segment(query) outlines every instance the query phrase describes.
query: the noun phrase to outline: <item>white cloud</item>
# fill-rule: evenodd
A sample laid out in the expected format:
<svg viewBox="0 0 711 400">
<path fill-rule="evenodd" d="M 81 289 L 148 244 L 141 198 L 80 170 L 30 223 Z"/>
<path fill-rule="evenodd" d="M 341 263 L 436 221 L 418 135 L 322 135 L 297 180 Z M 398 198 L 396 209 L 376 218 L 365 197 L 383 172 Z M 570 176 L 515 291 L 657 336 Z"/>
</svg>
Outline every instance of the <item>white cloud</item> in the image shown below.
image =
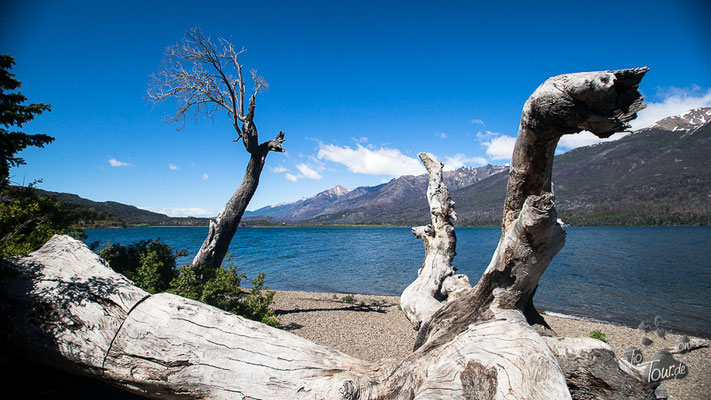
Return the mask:
<svg viewBox="0 0 711 400">
<path fill-rule="evenodd" d="M 169 169 L 172 170 L 180 170 L 180 168 L 176 165 L 171 163 L 171 164 L 168 165 Z"/>
<path fill-rule="evenodd" d="M 480 119 L 472 119 L 471 122 L 473 124 L 479 124 L 483 125 L 484 123 L 484 121 Z"/>
<path fill-rule="evenodd" d="M 476 138 L 481 141 L 493 138 L 494 137 L 501 136 L 502 134 L 496 132 L 488 131 L 488 130 L 483 133 L 479 131 L 476 135 Z"/>
<path fill-rule="evenodd" d="M 440 138 L 441 139 L 447 139 L 447 137 L 446 133 L 442 132 L 436 132 L 435 135 L 436 136 Z"/>
<path fill-rule="evenodd" d="M 108 161 L 111 166 L 114 167 L 120 167 L 133 166 L 133 164 L 128 163 L 117 160 L 114 158 L 110 158 Z"/>
<path fill-rule="evenodd" d="M 269 169 L 273 172 L 278 173 L 282 173 L 287 172 L 290 170 L 282 166 L 273 167 L 269 166 Z"/>
<path fill-rule="evenodd" d="M 663 100 L 659 102 L 648 102 L 646 108 L 638 113 L 638 117 L 631 122 L 632 131 L 648 127 L 652 125 L 660 120 L 671 116 L 682 115 L 692 109 L 703 107 L 711 107 L 711 88 L 706 93 L 699 94 L 700 88 L 696 87 L 688 89 L 683 89 L 673 88 L 665 91 L 661 96 Z M 604 139 L 599 138 L 592 133 L 587 131 L 583 131 L 576 134 L 571 134 L 562 136 L 559 142 L 559 148 L 570 150 L 579 147 L 586 146 L 602 142 L 617 140 L 627 135 L 629 132 L 623 132 L 617 133 L 608 138 Z"/>
<path fill-rule="evenodd" d="M 304 178 L 317 180 L 322 178 L 322 176 L 315 170 L 309 166 L 305 164 L 301 163 L 302 164 L 297 164 L 296 167 L 300 172 L 300 173 Z"/>
<path fill-rule="evenodd" d="M 181 207 L 165 208 L 137 207 L 141 209 L 163 214 L 173 217 L 214 217 L 220 212 L 216 210 L 206 209 L 195 207 L 179 208 Z"/>
<path fill-rule="evenodd" d="M 304 178 L 317 180 L 323 177 L 313 168 L 304 163 L 296 164 L 296 168 L 301 172 L 298 174 L 285 173 L 285 177 L 286 179 L 293 182 L 297 182 L 300 179 Z M 283 172 L 288 171 L 286 168 Z"/>
<path fill-rule="evenodd" d="M 614 134 L 608 138 L 602 139 L 596 136 L 592 133 L 588 131 L 582 131 L 575 134 L 567 134 L 562 136 L 558 144 L 558 148 L 569 150 L 579 147 L 595 144 L 607 141 L 613 141 L 625 136 L 629 133 L 625 132 L 622 132 Z"/>
<path fill-rule="evenodd" d="M 202 175 L 202 179 L 205 180 L 209 179 L 208 178 L 208 174 L 207 173 L 203 173 Z"/>
<path fill-rule="evenodd" d="M 394 177 L 398 177 L 404 175 L 419 175 L 427 172 L 416 158 L 406 156 L 396 149 L 384 148 L 367 148 L 358 144 L 355 149 L 348 146 L 325 145 L 321 144 L 317 156 L 318 158 L 338 163 L 347 167 L 351 172 L 358 173 L 376 175 L 388 175 Z"/>
<path fill-rule="evenodd" d="M 481 143 L 486 147 L 486 154 L 494 160 L 509 160 L 511 159 L 516 139 L 517 138 L 505 135 L 499 135 L 501 136 L 494 137 L 489 141 Z M 491 131 L 486 133 L 492 133 Z"/>
<path fill-rule="evenodd" d="M 468 164 L 473 163 L 479 166 L 488 164 L 488 162 L 485 158 L 481 157 L 469 157 L 461 153 L 451 157 L 447 156 L 444 157 L 444 171 L 451 171 L 462 167 Z"/>
<path fill-rule="evenodd" d="M 711 89 L 708 89 L 705 93 L 701 93 L 701 89 L 697 86 L 688 89 L 671 88 L 662 93 L 663 100 L 659 102 L 648 102 L 646 108 L 638 113 L 638 117 L 631 122 L 632 129 L 635 130 L 649 127 L 661 119 L 677 115 L 682 115 L 692 109 L 711 106 Z"/>
</svg>

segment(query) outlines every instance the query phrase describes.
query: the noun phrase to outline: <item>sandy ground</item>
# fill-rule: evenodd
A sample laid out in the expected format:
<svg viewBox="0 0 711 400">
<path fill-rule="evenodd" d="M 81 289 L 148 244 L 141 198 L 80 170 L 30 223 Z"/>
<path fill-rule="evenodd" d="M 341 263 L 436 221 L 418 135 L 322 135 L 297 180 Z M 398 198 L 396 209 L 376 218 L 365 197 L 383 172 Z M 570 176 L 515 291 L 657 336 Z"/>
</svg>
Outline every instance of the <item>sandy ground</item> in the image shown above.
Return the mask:
<svg viewBox="0 0 711 400">
<path fill-rule="evenodd" d="M 398 306 L 400 298 L 390 296 L 352 295 L 352 302 L 344 301 L 345 294 L 298 292 L 287 292 L 281 291 L 276 293 L 273 306 L 279 316 L 281 326 L 292 333 L 358 358 L 370 361 L 376 361 L 382 358 L 398 358 L 411 353 L 416 334 Z M 632 345 L 641 348 L 643 354 L 648 360 L 657 350 L 674 347 L 680 335 L 669 333 L 662 339 L 652 332 L 646 336 L 655 342 L 647 347 L 640 345 L 642 334 L 640 330 L 622 326 L 547 315 L 546 320 L 559 336 L 572 337 L 587 337 L 591 331 L 597 330 L 605 333 L 607 341 L 620 358 L 624 350 Z M 686 354 L 675 355 L 675 359 L 680 360 L 688 366 L 689 375 L 682 379 L 663 381 L 662 386 L 666 388 L 671 400 L 694 400 L 711 399 L 711 348 L 701 348 Z"/>
</svg>

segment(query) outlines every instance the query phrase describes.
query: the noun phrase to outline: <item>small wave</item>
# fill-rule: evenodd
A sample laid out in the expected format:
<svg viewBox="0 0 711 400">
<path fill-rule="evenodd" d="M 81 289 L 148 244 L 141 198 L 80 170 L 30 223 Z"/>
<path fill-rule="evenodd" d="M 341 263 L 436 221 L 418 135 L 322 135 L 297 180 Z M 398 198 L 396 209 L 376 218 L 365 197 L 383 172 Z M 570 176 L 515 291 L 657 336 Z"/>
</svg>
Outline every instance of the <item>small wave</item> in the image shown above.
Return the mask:
<svg viewBox="0 0 711 400">
<path fill-rule="evenodd" d="M 543 314 L 546 315 L 557 317 L 572 319 L 591 322 L 609 324 L 614 322 L 601 320 L 589 317 L 584 317 L 573 315 L 555 312 L 549 311 L 544 311 Z"/>
</svg>

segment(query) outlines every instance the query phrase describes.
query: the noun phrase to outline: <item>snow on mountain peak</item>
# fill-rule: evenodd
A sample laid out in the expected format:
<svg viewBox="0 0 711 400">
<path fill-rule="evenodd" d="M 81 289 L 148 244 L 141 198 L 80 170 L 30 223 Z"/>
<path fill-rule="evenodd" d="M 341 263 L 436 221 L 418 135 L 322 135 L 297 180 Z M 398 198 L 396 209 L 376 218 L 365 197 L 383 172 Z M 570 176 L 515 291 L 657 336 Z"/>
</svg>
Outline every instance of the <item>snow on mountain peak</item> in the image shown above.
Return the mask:
<svg viewBox="0 0 711 400">
<path fill-rule="evenodd" d="M 652 128 L 659 128 L 670 131 L 686 131 L 697 127 L 711 121 L 711 107 L 693 109 L 682 115 L 665 118 L 659 121 L 652 126 Z"/>
<path fill-rule="evenodd" d="M 350 190 L 340 185 L 338 185 L 336 186 L 330 190 L 332 193 L 338 195 L 336 196 L 341 196 L 350 192 Z"/>
</svg>

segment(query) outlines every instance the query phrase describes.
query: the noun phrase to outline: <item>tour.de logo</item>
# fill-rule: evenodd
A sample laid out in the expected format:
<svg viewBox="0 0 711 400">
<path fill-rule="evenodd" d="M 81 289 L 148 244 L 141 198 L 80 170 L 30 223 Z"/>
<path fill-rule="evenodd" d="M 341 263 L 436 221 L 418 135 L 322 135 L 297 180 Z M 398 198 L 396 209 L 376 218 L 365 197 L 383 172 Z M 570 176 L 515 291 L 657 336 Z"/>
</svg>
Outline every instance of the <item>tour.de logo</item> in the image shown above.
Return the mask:
<svg viewBox="0 0 711 400">
<path fill-rule="evenodd" d="M 672 353 L 668 350 L 661 350 L 654 353 L 649 361 L 645 362 L 642 350 L 639 347 L 633 346 L 624 350 L 624 354 L 628 362 L 636 366 L 644 367 L 644 378 L 646 383 L 653 383 L 668 379 L 682 379 L 688 375 L 688 366 L 682 362 L 675 359 Z M 658 337 L 664 339 L 668 331 L 661 326 L 665 321 L 661 317 L 656 316 L 653 327 L 642 320 L 638 328 L 642 332 L 641 343 L 646 348 L 654 342 L 647 335 L 654 330 Z M 683 354 L 690 350 L 690 339 L 686 336 L 682 336 L 677 342 L 672 350 L 676 353 Z"/>
</svg>

